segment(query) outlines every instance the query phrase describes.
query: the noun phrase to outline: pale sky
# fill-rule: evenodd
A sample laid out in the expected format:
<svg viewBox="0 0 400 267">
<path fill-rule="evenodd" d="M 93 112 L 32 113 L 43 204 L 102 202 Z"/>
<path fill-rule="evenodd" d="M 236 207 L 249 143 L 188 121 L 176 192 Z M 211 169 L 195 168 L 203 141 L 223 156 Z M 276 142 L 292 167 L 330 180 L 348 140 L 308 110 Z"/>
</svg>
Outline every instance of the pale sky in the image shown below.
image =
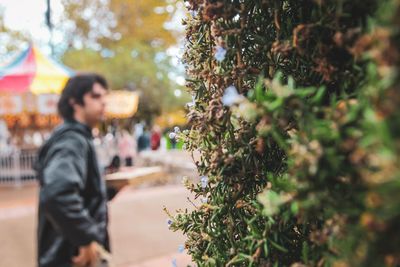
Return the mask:
<svg viewBox="0 0 400 267">
<path fill-rule="evenodd" d="M 7 26 L 13 29 L 30 33 L 35 39 L 38 37 L 47 37 L 47 30 L 45 22 L 46 0 L 0 0 L 0 4 L 4 9 L 4 16 L 5 22 Z M 51 2 L 53 14 L 53 17 L 56 16 L 62 11 L 62 7 L 60 1 L 56 1 L 52 0 Z"/>
</svg>

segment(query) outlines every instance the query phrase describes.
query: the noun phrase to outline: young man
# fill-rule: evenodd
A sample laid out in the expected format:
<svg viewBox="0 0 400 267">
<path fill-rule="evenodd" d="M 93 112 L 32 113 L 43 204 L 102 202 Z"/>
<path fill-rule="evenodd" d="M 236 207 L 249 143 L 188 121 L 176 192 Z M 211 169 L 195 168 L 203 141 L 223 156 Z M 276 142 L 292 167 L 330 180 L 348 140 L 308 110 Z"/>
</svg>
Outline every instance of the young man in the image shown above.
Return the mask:
<svg viewBox="0 0 400 267">
<path fill-rule="evenodd" d="M 102 247 L 109 251 L 107 199 L 105 182 L 101 177 L 92 141 L 91 128 L 104 119 L 105 107 L 105 96 L 107 92 L 107 83 L 104 78 L 96 74 L 79 74 L 69 80 L 63 91 L 58 104 L 59 114 L 64 118 L 64 123 L 55 130 L 51 137 L 40 150 L 36 167 L 40 184 L 39 203 L 38 244 L 38 267 L 94 266 L 99 261 L 98 248 Z"/>
</svg>

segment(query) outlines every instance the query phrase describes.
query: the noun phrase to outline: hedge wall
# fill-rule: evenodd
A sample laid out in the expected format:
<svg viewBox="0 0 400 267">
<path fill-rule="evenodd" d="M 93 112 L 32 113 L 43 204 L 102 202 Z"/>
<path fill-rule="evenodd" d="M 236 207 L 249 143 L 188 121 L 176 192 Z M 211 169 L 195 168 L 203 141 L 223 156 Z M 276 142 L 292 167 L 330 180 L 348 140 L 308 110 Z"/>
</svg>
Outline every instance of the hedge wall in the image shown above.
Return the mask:
<svg viewBox="0 0 400 267">
<path fill-rule="evenodd" d="M 182 230 L 187 237 L 186 248 L 198 266 L 328 266 L 342 267 L 365 266 L 400 266 L 400 153 L 400 96 L 398 71 L 399 53 L 400 0 L 187 0 L 186 3 L 190 14 L 186 20 L 186 52 L 184 58 L 188 76 L 188 87 L 193 96 L 193 102 L 188 104 L 191 129 L 178 135 L 185 139 L 187 150 L 200 153 L 200 159 L 196 163 L 201 178 L 200 183 L 184 182 L 199 201 L 191 211 L 179 211 L 171 217 L 173 230 Z"/>
</svg>

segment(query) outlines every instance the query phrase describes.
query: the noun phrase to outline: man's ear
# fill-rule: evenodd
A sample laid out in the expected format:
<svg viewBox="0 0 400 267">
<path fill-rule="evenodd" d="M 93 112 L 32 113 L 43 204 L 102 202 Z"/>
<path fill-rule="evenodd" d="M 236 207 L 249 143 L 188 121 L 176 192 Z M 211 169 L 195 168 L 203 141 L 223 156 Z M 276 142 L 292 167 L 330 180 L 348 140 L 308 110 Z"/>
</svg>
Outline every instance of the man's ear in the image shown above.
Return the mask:
<svg viewBox="0 0 400 267">
<path fill-rule="evenodd" d="M 74 106 L 76 103 L 74 99 L 70 98 L 68 101 L 70 106 Z"/>
</svg>

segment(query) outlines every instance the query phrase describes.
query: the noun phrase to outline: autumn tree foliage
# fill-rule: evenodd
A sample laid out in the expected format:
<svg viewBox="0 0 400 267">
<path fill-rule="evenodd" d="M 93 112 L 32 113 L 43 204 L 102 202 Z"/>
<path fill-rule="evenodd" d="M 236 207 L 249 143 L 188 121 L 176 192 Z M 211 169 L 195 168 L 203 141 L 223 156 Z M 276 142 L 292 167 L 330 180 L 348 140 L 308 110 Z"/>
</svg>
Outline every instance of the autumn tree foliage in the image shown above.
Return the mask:
<svg viewBox="0 0 400 267">
<path fill-rule="evenodd" d="M 152 0 L 133 1 L 129 0 L 62 0 L 64 11 L 57 28 L 63 33 L 64 39 L 60 47 L 67 47 L 61 59 L 65 64 L 79 71 L 92 71 L 99 72 L 105 75 L 114 89 L 130 89 L 140 92 L 139 110 L 136 116 L 147 119 L 162 112 L 181 108 L 187 100 L 184 95 L 180 98 L 174 97 L 174 89 L 184 89 L 169 76 L 172 71 L 178 76 L 182 74 L 171 63 L 171 56 L 165 52 L 172 46 L 177 46 L 177 39 L 182 33 L 177 31 L 173 28 L 166 27 L 179 7 L 176 1 Z"/>
</svg>

